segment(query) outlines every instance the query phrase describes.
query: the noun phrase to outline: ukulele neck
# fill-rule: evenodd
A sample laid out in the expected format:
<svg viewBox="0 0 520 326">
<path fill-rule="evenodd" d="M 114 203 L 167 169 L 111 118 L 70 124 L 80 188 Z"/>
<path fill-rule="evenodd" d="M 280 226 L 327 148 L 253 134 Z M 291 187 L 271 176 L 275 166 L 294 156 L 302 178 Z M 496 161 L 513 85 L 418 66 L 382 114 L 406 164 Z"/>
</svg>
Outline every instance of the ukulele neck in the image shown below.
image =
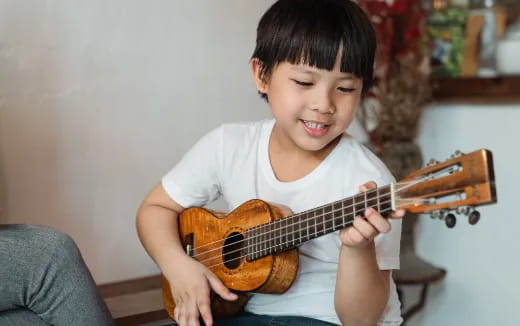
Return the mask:
<svg viewBox="0 0 520 326">
<path fill-rule="evenodd" d="M 395 209 L 393 191 L 393 184 L 391 184 L 346 198 L 281 219 L 251 228 L 247 230 L 247 260 L 251 261 L 286 250 L 294 248 L 305 242 L 336 231 L 352 224 L 356 216 L 364 216 L 364 212 L 369 206 L 380 212 L 385 212 Z"/>
</svg>

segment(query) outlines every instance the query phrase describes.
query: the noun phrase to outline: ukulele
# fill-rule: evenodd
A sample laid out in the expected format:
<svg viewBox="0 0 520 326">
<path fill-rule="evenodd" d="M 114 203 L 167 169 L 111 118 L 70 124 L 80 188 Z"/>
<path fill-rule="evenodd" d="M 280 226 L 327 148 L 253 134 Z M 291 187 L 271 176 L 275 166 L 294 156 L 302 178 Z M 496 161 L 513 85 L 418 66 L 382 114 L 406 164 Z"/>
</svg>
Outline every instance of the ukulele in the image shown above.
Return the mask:
<svg viewBox="0 0 520 326">
<path fill-rule="evenodd" d="M 274 293 L 283 293 L 290 287 L 296 277 L 298 266 L 298 246 L 305 242 L 352 225 L 355 216 L 361 216 L 368 207 L 374 208 L 382 214 L 386 215 L 399 208 L 414 213 L 432 212 L 432 216 L 444 219 L 449 228 L 454 225 L 455 217 L 450 211 L 467 214 L 470 224 L 477 223 L 481 215 L 473 207 L 497 202 L 492 153 L 484 148 L 468 154 L 456 153 L 442 164 L 432 160 L 428 166 L 412 173 L 401 181 L 377 188 L 293 215 L 288 209 L 256 199 L 247 201 L 226 216 L 203 208 L 188 208 L 179 215 L 178 224 L 180 239 L 187 254 L 207 267 L 230 289 L 239 295 L 239 300 L 228 302 L 212 292 L 211 299 L 211 310 L 216 317 L 231 316 L 241 311 L 248 298 L 247 292 Z M 170 317 L 174 320 L 174 302 L 168 281 L 162 276 L 164 305 Z"/>
</svg>

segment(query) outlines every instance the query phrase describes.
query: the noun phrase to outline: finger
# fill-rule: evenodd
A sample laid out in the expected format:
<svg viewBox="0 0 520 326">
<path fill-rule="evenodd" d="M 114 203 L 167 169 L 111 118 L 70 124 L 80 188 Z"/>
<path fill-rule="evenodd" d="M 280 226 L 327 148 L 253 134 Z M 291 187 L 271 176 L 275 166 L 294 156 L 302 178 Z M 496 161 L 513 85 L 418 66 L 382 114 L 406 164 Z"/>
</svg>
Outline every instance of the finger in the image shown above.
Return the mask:
<svg viewBox="0 0 520 326">
<path fill-rule="evenodd" d="M 200 314 L 206 326 L 211 326 L 213 323 L 212 315 L 211 310 L 211 306 L 209 298 L 209 292 L 208 295 L 200 298 L 198 304 L 198 308 L 200 312 Z"/>
<path fill-rule="evenodd" d="M 379 233 L 377 229 L 366 220 L 362 218 L 358 217 L 357 216 L 354 220 L 353 224 L 355 229 L 367 240 L 371 240 Z"/>
<path fill-rule="evenodd" d="M 224 299 L 230 301 L 236 300 L 239 297 L 234 293 L 233 293 L 225 286 L 223 284 L 216 276 L 211 273 L 207 276 L 211 289 L 220 296 Z"/>
<path fill-rule="evenodd" d="M 393 212 L 392 211 L 391 218 L 398 219 L 403 218 L 406 212 L 404 209 L 399 209 L 397 210 Z"/>
<path fill-rule="evenodd" d="M 177 305 L 174 310 L 174 319 L 178 324 L 180 321 L 179 312 L 180 310 L 178 305 Z"/>
<path fill-rule="evenodd" d="M 186 313 L 187 325 L 190 326 L 200 326 L 199 321 L 199 312 L 197 304 L 194 298 L 190 297 L 188 301 L 189 304 L 187 306 L 185 311 Z"/>
<path fill-rule="evenodd" d="M 347 245 L 348 246 L 353 246 L 354 244 L 351 238 L 350 237 L 348 230 L 349 228 L 345 228 L 341 230 L 340 231 L 340 238 L 343 244 Z"/>
<path fill-rule="evenodd" d="M 363 184 L 359 187 L 359 191 L 361 192 L 365 192 L 371 189 L 373 189 L 377 188 L 377 184 L 373 181 L 369 181 L 369 182 Z"/>
<path fill-rule="evenodd" d="M 184 313 L 184 306 L 180 306 L 182 307 L 179 307 L 178 312 L 177 322 L 180 326 L 184 326 L 188 324 L 187 323 L 186 313 Z"/>
<path fill-rule="evenodd" d="M 350 227 L 347 232 L 353 244 L 360 244 L 364 243 L 368 241 L 355 227 Z"/>
<path fill-rule="evenodd" d="M 382 215 L 372 208 L 368 208 L 365 213 L 365 216 L 367 220 L 375 229 L 377 233 L 386 233 L 390 231 L 391 227 L 389 222 Z"/>
</svg>

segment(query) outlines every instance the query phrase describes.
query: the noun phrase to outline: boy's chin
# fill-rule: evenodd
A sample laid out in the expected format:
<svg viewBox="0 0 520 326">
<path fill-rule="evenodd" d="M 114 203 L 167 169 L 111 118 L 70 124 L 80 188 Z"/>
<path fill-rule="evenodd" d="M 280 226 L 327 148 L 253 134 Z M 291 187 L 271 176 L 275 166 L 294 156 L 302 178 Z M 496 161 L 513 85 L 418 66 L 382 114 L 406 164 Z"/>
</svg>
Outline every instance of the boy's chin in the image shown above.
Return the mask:
<svg viewBox="0 0 520 326">
<path fill-rule="evenodd" d="M 333 146 L 334 142 L 335 144 L 334 139 L 328 141 L 325 139 L 319 139 L 321 140 L 315 139 L 317 140 L 307 141 L 309 140 L 303 141 L 298 144 L 301 149 L 309 152 L 313 152 L 317 153 L 320 152 L 325 151 L 331 146 Z"/>
</svg>

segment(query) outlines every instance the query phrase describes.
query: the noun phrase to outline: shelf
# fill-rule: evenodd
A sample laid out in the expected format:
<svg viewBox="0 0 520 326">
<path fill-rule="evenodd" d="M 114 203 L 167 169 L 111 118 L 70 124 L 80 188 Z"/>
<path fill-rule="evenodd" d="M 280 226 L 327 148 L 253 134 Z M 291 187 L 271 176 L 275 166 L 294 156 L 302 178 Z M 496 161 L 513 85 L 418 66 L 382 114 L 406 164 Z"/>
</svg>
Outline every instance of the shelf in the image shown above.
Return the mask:
<svg viewBox="0 0 520 326">
<path fill-rule="evenodd" d="M 476 77 L 464 78 L 453 78 L 435 77 L 431 79 L 433 91 L 433 97 L 436 102 L 443 102 L 486 103 L 520 103 L 520 76 L 503 76 L 492 78 L 480 78 Z"/>
</svg>

